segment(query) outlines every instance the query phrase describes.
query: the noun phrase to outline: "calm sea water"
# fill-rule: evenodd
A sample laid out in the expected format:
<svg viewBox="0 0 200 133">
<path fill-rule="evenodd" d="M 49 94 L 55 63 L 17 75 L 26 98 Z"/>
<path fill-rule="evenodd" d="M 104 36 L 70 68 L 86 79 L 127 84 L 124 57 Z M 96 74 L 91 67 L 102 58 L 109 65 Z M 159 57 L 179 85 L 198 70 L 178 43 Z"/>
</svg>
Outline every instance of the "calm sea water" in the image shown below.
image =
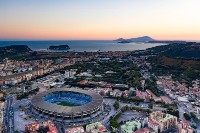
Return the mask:
<svg viewBox="0 0 200 133">
<path fill-rule="evenodd" d="M 71 48 L 70 51 L 81 51 L 79 52 L 88 51 L 86 52 L 93 51 L 99 51 L 97 50 L 104 51 L 128 51 L 141 50 L 145 50 L 145 49 L 161 45 L 166 45 L 164 44 L 157 44 L 159 43 L 154 44 L 150 43 L 133 43 L 121 44 L 113 41 L 105 40 L 70 40 L 66 41 L 0 41 L 0 47 L 4 46 L 15 45 L 25 45 L 29 46 L 32 50 L 47 50 L 47 48 L 51 45 L 62 45 L 67 44 Z"/>
</svg>

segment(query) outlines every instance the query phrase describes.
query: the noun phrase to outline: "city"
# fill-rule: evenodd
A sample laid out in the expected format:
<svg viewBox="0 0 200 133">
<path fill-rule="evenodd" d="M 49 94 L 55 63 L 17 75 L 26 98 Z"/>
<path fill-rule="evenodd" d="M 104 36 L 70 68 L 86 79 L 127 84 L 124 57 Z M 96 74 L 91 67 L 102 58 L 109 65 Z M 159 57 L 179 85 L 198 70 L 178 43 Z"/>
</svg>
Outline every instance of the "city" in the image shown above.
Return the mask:
<svg viewBox="0 0 200 133">
<path fill-rule="evenodd" d="M 200 25 L 199 8 L 200 0 L 169 0 L 165 1 L 157 0 L 55 0 L 0 0 L 0 122 L 0 133 L 200 133 Z"/>
<path fill-rule="evenodd" d="M 79 58 L 83 53 L 70 54 L 67 58 L 43 59 L 20 61 L 5 59 L 1 62 L 1 109 L 2 118 L 1 121 L 1 128 L 3 132 L 62 132 L 60 133 L 69 132 L 120 132 L 124 133 L 135 132 L 135 133 L 164 132 L 178 133 L 185 132 L 192 133 L 200 130 L 199 121 L 200 117 L 199 110 L 199 79 L 192 81 L 192 86 L 188 87 L 185 83 L 181 83 L 173 79 L 171 74 L 167 75 L 157 76 L 152 72 L 152 66 L 148 58 L 153 58 L 157 55 L 148 54 L 147 50 L 142 51 L 128 52 L 121 51 L 113 52 L 95 52 L 89 53 L 82 58 Z M 69 53 L 63 53 L 63 55 L 69 55 Z"/>
</svg>

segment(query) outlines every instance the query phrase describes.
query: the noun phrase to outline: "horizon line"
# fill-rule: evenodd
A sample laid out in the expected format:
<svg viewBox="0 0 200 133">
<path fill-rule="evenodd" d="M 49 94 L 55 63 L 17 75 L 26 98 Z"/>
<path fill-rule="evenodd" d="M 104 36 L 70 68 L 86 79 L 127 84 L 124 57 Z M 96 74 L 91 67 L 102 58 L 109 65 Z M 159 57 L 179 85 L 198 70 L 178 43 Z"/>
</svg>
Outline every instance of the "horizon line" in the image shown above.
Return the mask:
<svg viewBox="0 0 200 133">
<path fill-rule="evenodd" d="M 6 40 L 2 39 L 2 41 L 0 38 L 1 43 L 3 41 L 7 42 L 18 41 L 114 41 L 118 39 L 32 39 L 34 40 L 30 39 L 18 39 L 20 40 L 16 39 L 9 39 L 11 40 L 4 39 Z M 163 40 L 165 39 L 161 40 L 156 40 L 155 38 L 155 41 L 200 41 L 200 40 L 187 40 L 175 39 L 171 39 Z"/>
</svg>

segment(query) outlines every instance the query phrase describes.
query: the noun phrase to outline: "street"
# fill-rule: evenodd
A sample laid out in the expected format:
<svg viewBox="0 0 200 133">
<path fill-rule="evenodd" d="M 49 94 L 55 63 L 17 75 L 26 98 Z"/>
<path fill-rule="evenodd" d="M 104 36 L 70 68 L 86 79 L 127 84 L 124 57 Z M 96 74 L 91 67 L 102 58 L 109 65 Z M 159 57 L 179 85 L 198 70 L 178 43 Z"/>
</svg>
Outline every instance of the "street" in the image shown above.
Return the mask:
<svg viewBox="0 0 200 133">
<path fill-rule="evenodd" d="M 4 117 L 3 126 L 4 124 L 3 129 L 3 133 L 14 133 L 14 113 L 12 105 L 13 100 L 13 96 L 12 95 L 8 95 L 6 99 L 6 106 L 4 112 Z"/>
</svg>

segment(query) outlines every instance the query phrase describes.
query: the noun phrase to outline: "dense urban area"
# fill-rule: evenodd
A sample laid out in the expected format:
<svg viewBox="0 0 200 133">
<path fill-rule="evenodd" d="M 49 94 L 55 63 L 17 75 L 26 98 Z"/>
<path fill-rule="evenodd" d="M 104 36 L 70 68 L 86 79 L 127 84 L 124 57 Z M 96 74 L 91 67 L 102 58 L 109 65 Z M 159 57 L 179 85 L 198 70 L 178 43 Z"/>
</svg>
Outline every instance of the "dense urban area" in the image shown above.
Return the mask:
<svg viewBox="0 0 200 133">
<path fill-rule="evenodd" d="M 146 50 L 136 51 L 127 51 L 103 52 L 99 51 L 95 52 L 39 52 L 33 51 L 25 45 L 13 46 L 1 48 L 0 77 L 0 128 L 1 132 L 8 133 L 80 133 L 84 132 L 93 133 L 106 133 L 110 132 L 119 133 L 200 133 L 200 106 L 199 102 L 200 98 L 200 44 L 196 43 L 178 42 L 172 44 L 154 47 Z M 58 94 L 63 101 L 59 102 L 55 98 Z M 62 112 L 70 112 L 66 115 Z M 67 104 L 67 100 L 72 101 Z M 41 97 L 46 94 L 49 96 Z M 92 106 L 88 106 L 92 102 Z"/>
</svg>

